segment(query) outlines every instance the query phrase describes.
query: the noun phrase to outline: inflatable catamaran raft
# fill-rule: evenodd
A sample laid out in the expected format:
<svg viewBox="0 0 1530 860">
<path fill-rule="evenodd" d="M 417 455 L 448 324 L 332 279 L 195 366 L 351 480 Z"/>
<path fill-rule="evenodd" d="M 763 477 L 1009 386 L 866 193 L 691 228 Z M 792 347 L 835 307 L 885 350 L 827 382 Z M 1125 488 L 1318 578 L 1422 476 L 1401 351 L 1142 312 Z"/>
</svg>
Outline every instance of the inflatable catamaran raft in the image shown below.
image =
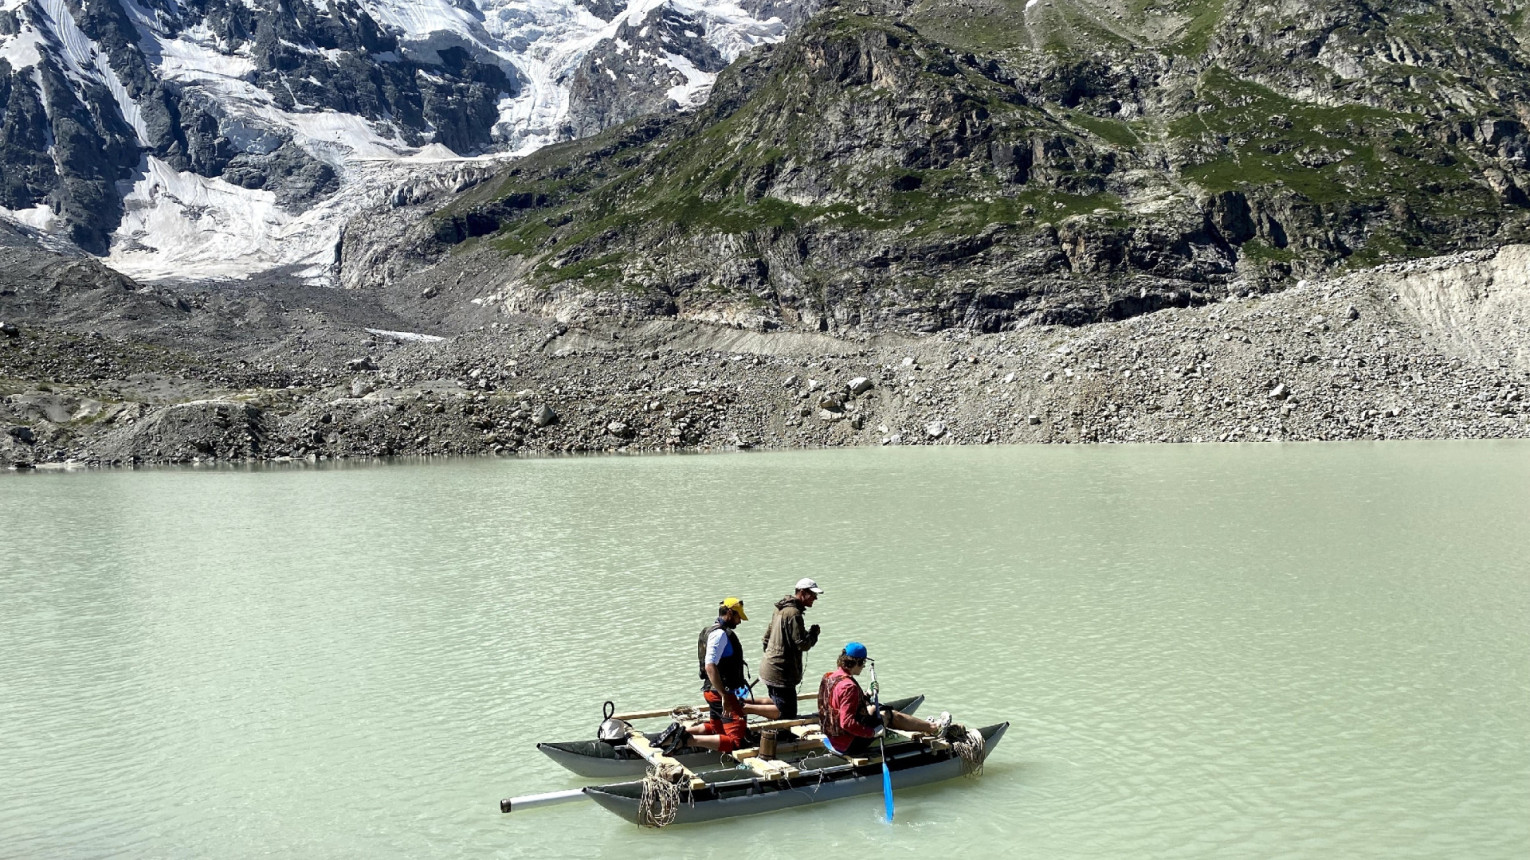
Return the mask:
<svg viewBox="0 0 1530 860">
<path fill-rule="evenodd" d="M 617 715 L 609 702 L 599 740 L 538 744 L 542 751 L 577 774 L 600 778 L 641 777 L 565 791 L 503 799 L 500 805 L 502 813 L 587 799 L 639 825 L 661 827 L 676 823 L 702 822 L 886 791 L 980 774 L 984 760 L 1008 729 L 1008 722 L 969 731 L 958 737 L 932 737 L 888 729 L 883 745 L 857 757 L 833 752 L 824 742 L 815 717 L 752 723 L 749 728 L 766 741 L 759 746 L 724 755 L 697 748 L 681 749 L 673 756 L 663 754 L 654 743 L 655 735 L 630 728 L 633 720 L 663 717 L 685 719 L 697 715 L 691 707 Z M 911 712 L 924 702 L 922 696 L 885 703 L 894 709 Z"/>
</svg>

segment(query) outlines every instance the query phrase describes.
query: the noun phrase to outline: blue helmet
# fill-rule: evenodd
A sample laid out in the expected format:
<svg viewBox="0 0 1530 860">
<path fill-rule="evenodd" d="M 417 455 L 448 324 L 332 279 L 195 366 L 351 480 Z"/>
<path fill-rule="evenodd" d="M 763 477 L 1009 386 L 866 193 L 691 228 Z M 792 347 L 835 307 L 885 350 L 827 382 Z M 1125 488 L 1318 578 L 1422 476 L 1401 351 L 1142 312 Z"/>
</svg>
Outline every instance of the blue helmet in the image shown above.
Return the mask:
<svg viewBox="0 0 1530 860">
<path fill-rule="evenodd" d="M 866 659 L 867 655 L 867 650 L 865 646 L 858 642 L 850 642 L 845 647 L 843 652 L 845 655 L 855 659 Z"/>
</svg>

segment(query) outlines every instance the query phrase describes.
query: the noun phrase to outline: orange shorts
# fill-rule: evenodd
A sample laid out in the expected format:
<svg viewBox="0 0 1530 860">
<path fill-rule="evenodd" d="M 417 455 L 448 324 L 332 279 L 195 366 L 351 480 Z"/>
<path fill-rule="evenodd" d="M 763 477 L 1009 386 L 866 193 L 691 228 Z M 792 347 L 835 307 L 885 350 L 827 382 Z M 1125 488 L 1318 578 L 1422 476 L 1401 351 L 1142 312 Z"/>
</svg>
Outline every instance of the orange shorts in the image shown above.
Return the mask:
<svg viewBox="0 0 1530 860">
<path fill-rule="evenodd" d="M 747 725 L 745 717 L 740 713 L 736 715 L 724 713 L 721 696 L 712 690 L 702 694 L 710 707 L 711 719 L 699 729 L 692 732 L 692 734 L 720 735 L 720 751 L 726 753 L 747 746 Z"/>
</svg>

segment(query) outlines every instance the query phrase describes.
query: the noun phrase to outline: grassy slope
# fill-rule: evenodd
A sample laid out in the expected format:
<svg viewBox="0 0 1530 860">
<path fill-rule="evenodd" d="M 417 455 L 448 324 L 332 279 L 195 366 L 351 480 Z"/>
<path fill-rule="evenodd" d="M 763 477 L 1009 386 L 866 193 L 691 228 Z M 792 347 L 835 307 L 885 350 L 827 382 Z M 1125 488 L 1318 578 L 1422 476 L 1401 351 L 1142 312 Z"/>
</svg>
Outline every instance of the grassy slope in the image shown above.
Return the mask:
<svg viewBox="0 0 1530 860">
<path fill-rule="evenodd" d="M 863 38 L 869 30 L 887 32 L 924 55 L 967 52 L 1020 69 L 1022 91 L 1027 68 L 1062 68 L 1102 56 L 1104 65 L 1129 63 L 1133 54 L 1152 49 L 1200 70 L 1181 74 L 1189 95 L 1176 109 L 1122 119 L 1109 92 L 1066 105 L 1042 98 L 1018 105 L 1009 87 L 960 65 L 955 72 L 932 60 L 918 80 L 982 111 L 995 127 L 1020 136 L 1037 132 L 1076 137 L 1102 152 L 1118 151 L 1127 162 L 1168 159 L 1171 179 L 1194 195 L 1234 191 L 1282 203 L 1313 224 L 1336 223 L 1349 233 L 1318 250 L 1277 249 L 1255 239 L 1243 255 L 1254 262 L 1287 261 L 1302 253 L 1325 264 L 1346 256 L 1361 264 L 1452 249 L 1442 236 L 1462 234 L 1462 224 L 1482 223 L 1482 230 L 1458 236 L 1468 246 L 1490 239 L 1497 221 L 1523 217 L 1505 210 L 1479 177 L 1482 156 L 1447 131 L 1459 119 L 1430 116 L 1429 93 L 1394 86 L 1389 105 L 1300 100 L 1265 83 L 1294 69 L 1254 63 L 1235 72 L 1201 60 L 1220 37 L 1234 38 L 1247 3 L 1236 0 L 1183 0 L 1179 2 L 1045 0 L 1026 10 L 1026 0 L 971 0 L 964 4 L 919 2 L 907 19 L 918 34 L 876 17 L 831 14 L 810 25 L 805 37 L 776 50 L 794 52 L 804 43 Z M 857 163 L 825 157 L 819 127 L 828 100 L 895 101 L 904 94 L 864 87 L 850 94 L 813 79 L 802 61 L 760 62 L 764 75 L 737 101 L 670 124 L 654 142 L 627 129 L 542 151 L 443 214 L 496 206 L 504 227 L 489 240 L 503 253 L 530 261 L 532 281 L 549 285 L 575 278 L 618 287 L 629 248 L 698 233 L 728 235 L 824 228 L 918 238 L 971 235 L 993 225 L 1038 230 L 1070 218 L 1120 213 L 1120 197 L 1084 182 L 1082 194 L 1069 187 L 1009 186 L 970 164 L 912 169 L 886 159 Z M 1405 10 L 1385 22 L 1391 36 L 1428 47 L 1432 31 L 1451 22 L 1426 5 Z M 804 204 L 761 192 L 784 173 L 813 169 L 827 192 Z M 1398 70 L 1460 91 L 1463 81 L 1447 69 L 1411 68 Z M 1488 64 L 1477 72 L 1524 77 L 1520 70 Z M 1295 72 L 1326 80 L 1331 74 L 1310 62 Z M 1522 11 L 1506 18 L 1511 28 L 1526 29 Z M 535 200 L 507 211 L 503 200 Z"/>
</svg>

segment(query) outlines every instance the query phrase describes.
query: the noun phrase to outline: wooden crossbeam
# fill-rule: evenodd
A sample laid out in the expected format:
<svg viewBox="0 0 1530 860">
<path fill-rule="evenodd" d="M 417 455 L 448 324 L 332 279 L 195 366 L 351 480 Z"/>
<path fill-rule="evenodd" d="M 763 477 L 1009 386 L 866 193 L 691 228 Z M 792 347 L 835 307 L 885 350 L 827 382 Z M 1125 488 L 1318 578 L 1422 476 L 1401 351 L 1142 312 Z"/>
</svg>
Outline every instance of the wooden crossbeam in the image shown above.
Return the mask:
<svg viewBox="0 0 1530 860">
<path fill-rule="evenodd" d="M 951 744 L 942 738 L 893 728 L 889 728 L 885 731 L 916 742 L 927 744 L 932 751 L 939 751 L 949 749 Z"/>
<path fill-rule="evenodd" d="M 693 706 L 684 705 L 661 710 L 653 710 L 614 714 L 613 718 L 618 720 L 629 721 L 644 719 L 653 719 L 671 716 L 676 711 Z M 799 694 L 798 701 L 816 701 L 817 693 L 809 693 Z M 704 703 L 695 709 L 706 710 L 708 706 Z"/>
<path fill-rule="evenodd" d="M 819 718 L 815 715 L 811 717 L 765 721 L 749 724 L 749 728 L 753 730 L 788 728 L 807 725 L 815 725 L 819 724 Z"/>
<path fill-rule="evenodd" d="M 706 783 L 693 772 L 675 759 L 666 755 L 651 744 L 642 734 L 634 733 L 627 738 L 627 745 L 652 765 L 657 766 L 666 765 L 679 768 L 689 780 L 689 787 L 694 791 L 705 787 Z"/>
<path fill-rule="evenodd" d="M 782 780 L 797 776 L 800 771 L 794 766 L 777 760 L 755 757 L 746 760 L 746 764 L 756 773 L 767 779 L 776 780 Z"/>
<path fill-rule="evenodd" d="M 817 739 L 823 736 L 819 733 L 810 733 L 799 739 L 787 741 L 778 741 L 777 748 L 777 758 L 784 754 L 796 753 L 821 747 L 821 742 Z M 734 751 L 728 755 L 741 762 L 761 756 L 758 748 L 745 748 Z"/>
</svg>

